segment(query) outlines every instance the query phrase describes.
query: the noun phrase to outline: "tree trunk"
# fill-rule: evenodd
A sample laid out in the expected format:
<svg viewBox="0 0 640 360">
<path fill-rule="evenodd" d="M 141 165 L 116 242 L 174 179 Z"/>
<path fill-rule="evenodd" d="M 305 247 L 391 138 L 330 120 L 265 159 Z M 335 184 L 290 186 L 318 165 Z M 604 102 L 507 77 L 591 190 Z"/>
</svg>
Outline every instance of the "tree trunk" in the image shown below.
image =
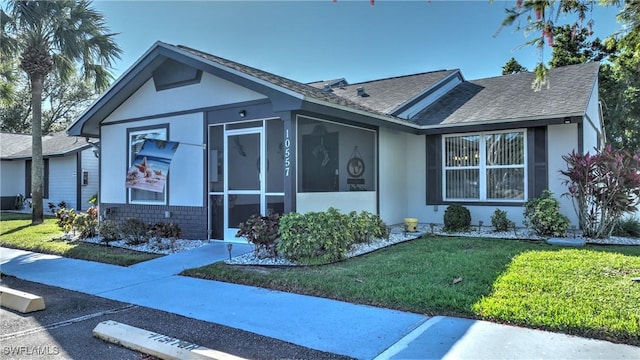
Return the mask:
<svg viewBox="0 0 640 360">
<path fill-rule="evenodd" d="M 32 170 L 31 178 L 32 218 L 32 225 L 42 224 L 44 220 L 43 215 L 43 193 L 44 167 L 42 143 L 42 91 L 44 76 L 40 74 L 34 74 L 30 76 L 32 97 Z"/>
</svg>

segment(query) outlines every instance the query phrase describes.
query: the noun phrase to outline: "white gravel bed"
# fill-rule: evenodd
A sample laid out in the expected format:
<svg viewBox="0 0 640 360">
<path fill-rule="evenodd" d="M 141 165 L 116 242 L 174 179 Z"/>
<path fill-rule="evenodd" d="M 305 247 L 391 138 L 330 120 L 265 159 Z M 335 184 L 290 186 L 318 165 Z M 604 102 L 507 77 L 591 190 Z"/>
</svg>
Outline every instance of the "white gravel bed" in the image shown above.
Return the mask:
<svg viewBox="0 0 640 360">
<path fill-rule="evenodd" d="M 348 256 L 349 258 L 361 255 L 392 245 L 406 241 L 412 240 L 422 236 L 425 232 L 408 233 L 404 234 L 399 228 L 392 230 L 389 239 L 376 239 L 367 244 L 357 244 L 349 251 Z M 295 266 L 300 264 L 293 262 L 281 257 L 273 258 L 261 258 L 254 251 L 223 261 L 229 265 L 249 265 L 272 266 Z"/>
<path fill-rule="evenodd" d="M 181 252 L 197 248 L 210 243 L 208 240 L 197 240 L 179 239 L 172 241 L 166 238 L 151 238 L 147 243 L 139 245 L 129 245 L 123 240 L 111 241 L 108 245 L 102 241 L 102 237 L 98 236 L 84 239 L 81 241 L 108 246 L 118 247 L 131 250 L 157 254 L 168 254 Z"/>
<path fill-rule="evenodd" d="M 484 226 L 480 229 L 476 226 L 472 226 L 471 230 L 467 232 L 455 233 L 444 232 L 441 225 L 435 225 L 433 233 L 437 235 L 446 236 L 473 237 L 493 238 L 502 239 L 533 240 L 545 240 L 548 238 L 539 236 L 532 231 L 525 228 L 518 228 L 514 231 L 499 232 L 493 231 L 491 227 Z M 586 243 L 590 244 L 611 245 L 640 245 L 640 239 L 612 236 L 606 239 L 583 238 L 581 230 L 576 230 L 568 229 L 566 238 L 571 238 L 584 239 Z M 424 225 L 418 227 L 428 233 L 431 233 L 430 226 Z"/>
<path fill-rule="evenodd" d="M 375 239 L 369 244 L 357 244 L 349 252 L 348 257 L 358 256 L 395 244 L 415 239 L 425 234 L 444 236 L 493 238 L 498 239 L 547 240 L 524 228 L 518 228 L 514 231 L 496 232 L 490 227 L 485 226 L 481 227 L 473 226 L 470 231 L 456 233 L 444 232 L 441 225 L 437 224 L 432 227 L 428 224 L 419 224 L 417 232 L 413 233 L 409 232 L 405 233 L 400 225 L 392 228 L 389 239 Z M 124 240 L 112 241 L 108 245 L 132 250 L 164 255 L 186 251 L 211 243 L 211 240 L 198 240 L 178 239 L 174 241 L 164 238 L 152 238 L 148 243 L 137 245 L 128 245 Z M 275 258 L 260 258 L 254 251 L 223 261 L 230 265 L 292 266 L 297 264 L 281 257 Z M 640 239 L 613 236 L 607 239 L 600 239 L 584 238 L 587 244 L 614 245 L 633 245 L 640 246 Z M 84 242 L 106 245 L 100 236 L 84 239 Z M 71 240 L 77 239 L 71 234 L 67 234 L 64 239 Z M 567 234 L 568 239 L 574 237 L 573 230 L 570 229 Z M 583 238 L 581 232 L 576 229 L 575 238 Z"/>
</svg>

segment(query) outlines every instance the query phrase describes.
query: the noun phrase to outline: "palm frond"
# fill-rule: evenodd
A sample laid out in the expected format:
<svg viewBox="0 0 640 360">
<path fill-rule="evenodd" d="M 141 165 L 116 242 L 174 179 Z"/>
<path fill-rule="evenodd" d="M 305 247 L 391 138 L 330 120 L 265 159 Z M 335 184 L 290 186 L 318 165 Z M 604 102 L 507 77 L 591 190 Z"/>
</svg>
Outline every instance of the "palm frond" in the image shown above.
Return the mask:
<svg viewBox="0 0 640 360">
<path fill-rule="evenodd" d="M 2 38 L 11 38 L 15 41 L 2 41 L 3 47 L 1 52 L 12 52 L 19 55 L 24 53 L 26 49 L 38 48 L 50 55 L 54 63 L 54 69 L 61 80 L 65 81 L 75 72 L 81 72 L 84 78 L 95 82 L 95 88 L 104 89 L 113 78 L 106 68 L 110 68 L 116 59 L 120 59 L 121 49 L 115 41 L 114 35 L 107 26 L 103 15 L 91 6 L 91 1 L 87 0 L 27 1 L 10 0 L 7 12 L 3 11 L 0 15 L 4 19 L 11 19 L 6 27 L 12 32 L 5 31 L 4 22 Z"/>
</svg>

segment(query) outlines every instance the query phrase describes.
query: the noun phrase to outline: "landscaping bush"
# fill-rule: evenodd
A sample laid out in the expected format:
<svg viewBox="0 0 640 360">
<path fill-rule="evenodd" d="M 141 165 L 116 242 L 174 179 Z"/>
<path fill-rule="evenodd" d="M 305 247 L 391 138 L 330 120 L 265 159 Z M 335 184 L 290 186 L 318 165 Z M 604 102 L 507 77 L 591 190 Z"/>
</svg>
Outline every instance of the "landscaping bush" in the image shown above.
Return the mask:
<svg viewBox="0 0 640 360">
<path fill-rule="evenodd" d="M 350 234 L 351 236 L 351 243 L 371 243 L 372 240 L 378 238 L 388 238 L 389 235 L 387 226 L 378 215 L 365 211 L 359 213 L 352 211 L 348 216 Z"/>
<path fill-rule="evenodd" d="M 239 229 L 235 236 L 238 237 L 245 237 L 247 241 L 255 245 L 255 251 L 261 256 L 274 257 L 278 255 L 277 244 L 279 236 L 279 228 L 280 214 L 274 213 L 267 216 L 262 216 L 259 214 L 253 214 L 246 222 L 239 224 Z"/>
<path fill-rule="evenodd" d="M 571 197 L 579 220 L 579 225 L 583 232 L 584 236 L 594 238 L 605 238 L 610 236 L 617 222 L 624 214 L 635 212 L 640 200 L 640 154 L 632 155 L 623 151 L 615 150 L 608 144 L 604 149 L 593 155 L 573 152 L 562 157 L 567 163 L 567 170 L 560 172 L 568 178 L 563 183 L 569 186 L 567 196 Z"/>
<path fill-rule="evenodd" d="M 353 238 L 349 226 L 348 216 L 340 213 L 337 209 L 331 208 L 325 212 L 311 212 L 303 214 L 289 213 L 280 218 L 280 240 L 277 245 L 278 252 L 288 259 L 306 264 L 326 263 L 346 259 L 348 250 Z"/>
<path fill-rule="evenodd" d="M 558 201 L 549 190 L 544 190 L 542 194 L 539 198 L 534 198 L 530 199 L 525 203 L 524 218 L 524 224 L 541 236 L 558 237 L 562 237 L 566 236 L 566 232 L 569 224 L 568 218 L 559 212 L 560 205 Z"/>
<path fill-rule="evenodd" d="M 72 224 L 73 230 L 78 233 L 78 236 L 83 239 L 96 236 L 98 229 L 98 210 L 95 206 L 91 206 L 84 214 L 76 214 Z"/>
<path fill-rule="evenodd" d="M 178 239 L 182 233 L 180 226 L 178 224 L 161 222 L 157 222 L 150 227 L 150 231 L 153 236 L 160 238 Z"/>
<path fill-rule="evenodd" d="M 56 213 L 58 209 L 66 209 L 67 207 L 66 202 L 64 201 L 62 201 L 57 204 L 57 205 L 52 202 L 48 202 L 48 207 L 52 214 L 54 214 Z"/>
<path fill-rule="evenodd" d="M 514 226 L 514 222 L 508 219 L 506 211 L 501 210 L 497 208 L 491 216 L 491 222 L 493 227 L 495 231 L 499 232 L 503 232 L 507 231 Z"/>
<path fill-rule="evenodd" d="M 25 199 L 23 195 L 22 194 L 18 194 L 15 199 L 14 204 L 14 209 L 18 210 L 22 210 L 24 207 L 24 203 Z"/>
<path fill-rule="evenodd" d="M 102 237 L 102 241 L 108 244 L 109 242 L 114 241 L 120 240 L 121 236 L 120 230 L 117 222 L 110 220 L 101 220 L 98 226 L 98 232 Z"/>
<path fill-rule="evenodd" d="M 142 220 L 135 218 L 128 218 L 122 225 L 120 229 L 124 238 L 125 242 L 129 245 L 138 245 L 146 243 L 150 238 L 150 234 L 149 227 Z"/>
<path fill-rule="evenodd" d="M 97 218 L 93 217 L 91 213 L 82 213 L 76 215 L 73 221 L 73 229 L 77 232 L 79 237 L 83 239 L 96 236 L 97 230 Z"/>
<path fill-rule="evenodd" d="M 453 232 L 459 232 L 468 231 L 470 227 L 471 223 L 471 217 L 470 212 L 466 207 L 457 204 L 453 204 L 448 206 L 444 213 L 444 231 Z"/>
<path fill-rule="evenodd" d="M 639 218 L 629 217 L 618 219 L 613 230 L 613 235 L 616 236 L 625 237 L 640 238 L 640 222 Z"/>
<path fill-rule="evenodd" d="M 77 215 L 73 209 L 61 208 L 55 211 L 56 220 L 57 218 L 56 223 L 60 229 L 66 233 L 70 232 L 73 228 L 73 224 L 74 220 Z"/>
</svg>

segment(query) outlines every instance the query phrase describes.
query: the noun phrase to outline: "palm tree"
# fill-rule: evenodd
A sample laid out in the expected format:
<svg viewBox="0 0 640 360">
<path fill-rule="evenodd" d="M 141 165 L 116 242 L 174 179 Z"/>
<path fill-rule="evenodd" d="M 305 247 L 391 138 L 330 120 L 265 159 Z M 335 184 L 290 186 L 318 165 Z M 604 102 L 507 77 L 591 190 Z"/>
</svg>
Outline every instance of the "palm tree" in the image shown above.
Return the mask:
<svg viewBox="0 0 640 360">
<path fill-rule="evenodd" d="M 55 70 L 62 81 L 66 81 L 76 70 L 80 70 L 85 80 L 92 81 L 98 91 L 104 90 L 113 78 L 108 70 L 115 59 L 119 59 L 121 50 L 112 37 L 117 34 L 110 33 L 102 14 L 94 10 L 88 0 L 25 1 L 9 0 L 7 10 L 0 9 L 0 20 L 2 20 L 2 31 L 0 35 L 0 50 L 3 57 L 18 59 L 20 68 L 28 75 L 31 87 L 32 115 L 32 174 L 31 178 L 32 200 L 32 225 L 43 223 L 43 183 L 44 171 L 42 149 L 42 94 L 43 82 L 47 75 Z"/>
</svg>

